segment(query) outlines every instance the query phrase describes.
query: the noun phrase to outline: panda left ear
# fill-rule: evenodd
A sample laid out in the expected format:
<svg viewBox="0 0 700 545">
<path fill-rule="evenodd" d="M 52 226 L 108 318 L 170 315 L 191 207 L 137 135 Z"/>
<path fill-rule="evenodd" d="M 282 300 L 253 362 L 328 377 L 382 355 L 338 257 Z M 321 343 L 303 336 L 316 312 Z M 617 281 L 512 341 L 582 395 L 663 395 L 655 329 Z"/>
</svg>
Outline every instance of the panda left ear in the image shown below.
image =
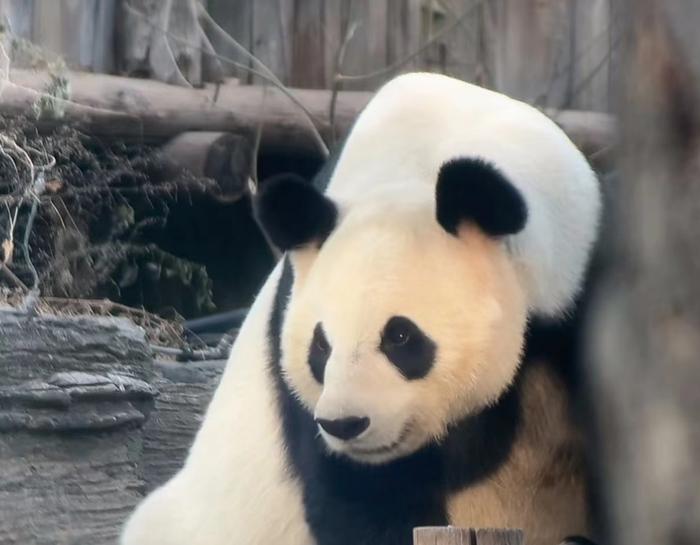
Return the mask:
<svg viewBox="0 0 700 545">
<path fill-rule="evenodd" d="M 254 214 L 259 224 L 274 245 L 282 251 L 295 250 L 314 242 L 320 246 L 335 227 L 338 213 L 335 204 L 312 185 L 300 177 L 292 174 L 286 174 L 273 177 L 264 182 L 254 201 Z"/>
<path fill-rule="evenodd" d="M 524 198 L 515 186 L 492 164 L 484 160 L 472 158 L 457 158 L 446 163 L 441 167 L 438 177 L 436 189 L 436 212 L 437 220 L 443 228 L 455 236 L 462 221 L 472 221 L 488 235 L 496 237 L 514 234 L 523 229 L 527 220 L 527 208 Z"/>
</svg>

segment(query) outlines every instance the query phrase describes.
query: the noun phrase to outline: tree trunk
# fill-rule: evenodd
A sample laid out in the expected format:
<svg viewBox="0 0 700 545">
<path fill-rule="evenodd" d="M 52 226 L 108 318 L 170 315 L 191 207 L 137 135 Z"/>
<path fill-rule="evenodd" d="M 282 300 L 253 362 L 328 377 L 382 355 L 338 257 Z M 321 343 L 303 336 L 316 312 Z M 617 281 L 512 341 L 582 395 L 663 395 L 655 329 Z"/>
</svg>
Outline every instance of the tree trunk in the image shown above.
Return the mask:
<svg viewBox="0 0 700 545">
<path fill-rule="evenodd" d="M 700 33 L 700 4 L 695 0 L 628 0 L 629 39 L 622 64 L 625 69 L 621 107 L 621 177 L 609 210 L 615 234 L 607 253 L 610 268 L 594 305 L 591 323 L 590 366 L 591 397 L 595 404 L 602 486 L 609 516 L 607 526 L 610 542 L 622 545 L 690 544 L 700 542 L 700 427 L 697 420 L 700 413 L 700 134 Z"/>
</svg>

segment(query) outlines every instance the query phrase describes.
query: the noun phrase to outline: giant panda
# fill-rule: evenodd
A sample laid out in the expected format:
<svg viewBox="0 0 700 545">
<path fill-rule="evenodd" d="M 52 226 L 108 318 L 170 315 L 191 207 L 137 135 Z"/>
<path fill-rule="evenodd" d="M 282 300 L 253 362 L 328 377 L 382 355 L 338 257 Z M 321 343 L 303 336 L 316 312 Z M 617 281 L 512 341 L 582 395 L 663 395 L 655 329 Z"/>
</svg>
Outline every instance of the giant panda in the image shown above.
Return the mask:
<svg viewBox="0 0 700 545">
<path fill-rule="evenodd" d="M 255 214 L 270 240 L 285 253 L 259 293 L 233 347 L 230 360 L 182 470 L 143 501 L 124 527 L 121 545 L 368 545 L 410 545 L 414 526 L 521 527 L 531 545 L 553 545 L 569 535 L 590 535 L 582 457 L 583 442 L 570 414 L 570 402 L 560 376 L 541 360 L 524 358 L 524 341 L 529 321 L 565 317 L 580 290 L 598 224 L 600 201 L 598 182 L 583 156 L 556 124 L 534 108 L 503 95 L 441 75 L 418 73 L 399 76 L 382 87 L 358 118 L 338 155 L 314 186 L 290 175 L 267 180 L 257 197 Z"/>
</svg>

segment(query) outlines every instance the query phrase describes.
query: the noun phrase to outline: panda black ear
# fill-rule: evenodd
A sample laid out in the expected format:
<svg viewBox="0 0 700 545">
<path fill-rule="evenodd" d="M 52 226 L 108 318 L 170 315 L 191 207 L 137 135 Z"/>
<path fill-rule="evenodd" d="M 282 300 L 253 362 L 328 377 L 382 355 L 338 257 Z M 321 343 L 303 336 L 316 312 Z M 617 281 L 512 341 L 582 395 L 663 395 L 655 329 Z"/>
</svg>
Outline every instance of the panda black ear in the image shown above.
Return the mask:
<svg viewBox="0 0 700 545">
<path fill-rule="evenodd" d="M 297 249 L 315 241 L 320 246 L 334 228 L 337 220 L 337 209 L 334 203 L 309 183 L 296 175 L 286 174 L 273 177 L 267 180 L 254 200 L 254 213 L 259 224 L 276 247 L 283 251 Z"/>
<path fill-rule="evenodd" d="M 438 175 L 436 190 L 436 212 L 437 220 L 443 228 L 451 234 L 456 235 L 460 222 L 471 221 L 478 225 L 486 234 L 495 237 L 514 234 L 523 229 L 527 220 L 527 208 L 524 198 L 511 182 L 492 164 L 484 160 L 471 158 L 460 158 L 449 161 L 442 166 Z"/>
</svg>

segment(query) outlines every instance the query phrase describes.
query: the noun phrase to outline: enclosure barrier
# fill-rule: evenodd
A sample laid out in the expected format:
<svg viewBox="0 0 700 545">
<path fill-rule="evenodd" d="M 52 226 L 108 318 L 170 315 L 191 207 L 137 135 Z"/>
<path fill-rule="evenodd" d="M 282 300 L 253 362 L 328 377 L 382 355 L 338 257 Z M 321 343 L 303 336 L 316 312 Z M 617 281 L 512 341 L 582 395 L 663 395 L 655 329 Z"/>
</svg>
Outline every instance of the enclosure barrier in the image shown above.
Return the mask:
<svg viewBox="0 0 700 545">
<path fill-rule="evenodd" d="M 460 528 L 448 526 L 449 527 L 421 527 L 415 528 L 413 533 L 414 545 L 524 545 L 524 535 L 521 529 L 490 529 Z"/>
</svg>

